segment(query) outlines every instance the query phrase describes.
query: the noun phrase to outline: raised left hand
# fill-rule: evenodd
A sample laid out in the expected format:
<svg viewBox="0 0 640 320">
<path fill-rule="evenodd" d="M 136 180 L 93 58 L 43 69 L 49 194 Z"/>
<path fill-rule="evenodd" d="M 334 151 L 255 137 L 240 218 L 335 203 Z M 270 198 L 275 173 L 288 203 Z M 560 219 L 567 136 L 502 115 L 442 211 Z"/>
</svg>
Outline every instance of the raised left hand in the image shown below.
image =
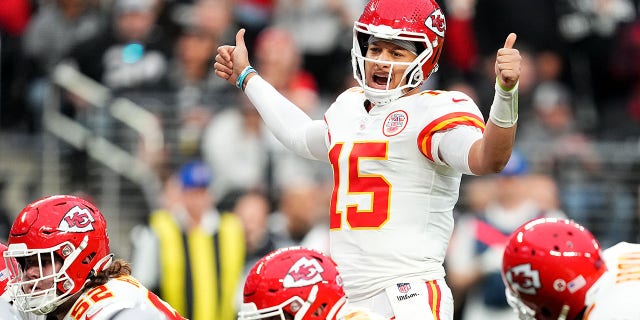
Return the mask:
<svg viewBox="0 0 640 320">
<path fill-rule="evenodd" d="M 505 41 L 504 47 L 499 49 L 496 56 L 495 69 L 497 80 L 503 89 L 508 91 L 514 88 L 519 79 L 521 70 L 521 61 L 522 59 L 518 50 L 513 48 L 517 37 L 515 33 L 510 33 Z"/>
</svg>

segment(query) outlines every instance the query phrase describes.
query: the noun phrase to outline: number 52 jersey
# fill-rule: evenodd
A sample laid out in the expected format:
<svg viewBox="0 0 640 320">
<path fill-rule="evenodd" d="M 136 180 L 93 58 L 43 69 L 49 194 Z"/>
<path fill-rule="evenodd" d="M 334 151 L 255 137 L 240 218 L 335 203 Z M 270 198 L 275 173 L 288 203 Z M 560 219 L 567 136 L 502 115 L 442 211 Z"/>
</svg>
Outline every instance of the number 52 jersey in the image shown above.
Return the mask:
<svg viewBox="0 0 640 320">
<path fill-rule="evenodd" d="M 103 320 L 112 319 L 113 316 L 124 309 L 133 308 L 138 308 L 141 310 L 146 310 L 145 314 L 155 314 L 154 318 L 158 319 L 175 320 L 185 320 L 174 309 L 140 284 L 137 280 L 130 276 L 121 276 L 109 280 L 106 284 L 89 289 L 82 294 L 77 300 L 64 318 L 66 320 Z"/>
<path fill-rule="evenodd" d="M 357 301 L 371 297 L 397 281 L 438 279 L 444 277 L 443 263 L 446 250 L 453 228 L 453 210 L 458 198 L 462 172 L 447 165 L 438 155 L 442 134 L 465 127 L 467 134 L 460 142 L 460 153 L 466 156 L 472 143 L 481 138 L 485 126 L 481 112 L 471 99 L 461 92 L 427 91 L 401 98 L 384 106 L 374 107 L 368 112 L 364 108 L 365 97 L 361 89 L 353 88 L 340 95 L 324 115 L 329 137 L 329 159 L 334 172 L 334 186 L 330 209 L 331 239 L 331 256 L 336 261 L 350 299 Z"/>
</svg>

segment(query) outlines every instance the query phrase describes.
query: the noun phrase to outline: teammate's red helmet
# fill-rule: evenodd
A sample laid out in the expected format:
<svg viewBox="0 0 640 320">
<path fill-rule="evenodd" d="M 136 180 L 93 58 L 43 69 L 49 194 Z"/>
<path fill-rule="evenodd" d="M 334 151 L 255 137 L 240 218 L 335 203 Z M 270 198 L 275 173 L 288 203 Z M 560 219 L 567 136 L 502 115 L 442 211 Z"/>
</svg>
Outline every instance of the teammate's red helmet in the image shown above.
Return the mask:
<svg viewBox="0 0 640 320">
<path fill-rule="evenodd" d="M 582 226 L 571 220 L 547 218 L 542 218 L 527 223 L 520 227 L 510 236 L 504 253 L 502 265 L 502 275 L 509 295 L 515 300 L 510 302 L 524 304 L 527 308 L 520 308 L 520 311 L 528 309 L 530 319 L 558 319 L 562 314 L 567 319 L 574 319 L 585 309 L 585 294 L 607 269 L 601 257 L 601 248 L 598 242 L 590 232 Z"/>
<path fill-rule="evenodd" d="M 7 250 L 4 256 L 11 272 L 11 276 L 7 288 L 18 309 L 22 311 L 43 314 L 50 313 L 69 296 L 81 290 L 89 279 L 110 265 L 112 257 L 110 251 L 105 218 L 93 204 L 79 197 L 64 195 L 43 198 L 27 205 L 16 218 L 10 231 Z M 61 266 L 59 270 L 46 271 L 48 265 L 57 260 Z M 32 266 L 38 267 L 39 275 L 27 274 Z M 8 259 L 14 259 L 19 263 L 19 267 L 12 267 Z"/>
<path fill-rule="evenodd" d="M 317 251 L 300 247 L 291 247 L 276 250 L 259 260 L 253 267 L 245 280 L 244 293 L 244 303 L 238 315 L 241 320 L 270 318 L 275 317 L 285 320 L 285 314 L 293 316 L 295 320 L 334 320 L 338 312 L 345 302 L 344 293 L 341 280 L 334 261 L 327 256 Z"/>
<path fill-rule="evenodd" d="M 387 103 L 400 97 L 404 89 L 418 87 L 434 72 L 438 69 L 437 63 L 443 47 L 446 27 L 445 16 L 437 3 L 433 0 L 370 0 L 360 18 L 354 25 L 354 30 L 352 58 L 354 77 L 364 89 L 368 99 L 375 103 Z M 364 78 L 364 63 L 368 45 L 372 37 L 384 40 L 411 41 L 416 49 L 417 56 L 413 62 L 409 64 L 404 75 L 408 81 L 405 86 L 384 90 L 369 88 Z"/>
<path fill-rule="evenodd" d="M 4 259 L 0 259 L 0 295 L 2 295 L 5 291 L 8 280 L 9 282 L 9 277 L 10 273 L 6 263 Z M 0 243 L 0 255 L 3 255 L 7 248 L 4 244 Z"/>
</svg>

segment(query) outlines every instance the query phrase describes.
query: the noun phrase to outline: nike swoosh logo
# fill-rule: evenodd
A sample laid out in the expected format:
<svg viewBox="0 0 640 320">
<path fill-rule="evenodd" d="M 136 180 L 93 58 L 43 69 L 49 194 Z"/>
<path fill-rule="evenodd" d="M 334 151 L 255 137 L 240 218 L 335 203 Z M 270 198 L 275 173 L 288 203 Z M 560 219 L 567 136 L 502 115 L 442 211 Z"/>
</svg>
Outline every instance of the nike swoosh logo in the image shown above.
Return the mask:
<svg viewBox="0 0 640 320">
<path fill-rule="evenodd" d="M 100 309 L 93 313 L 94 314 L 88 315 L 87 313 L 86 317 L 86 320 L 90 320 L 94 319 L 97 314 L 101 312 L 104 308 L 100 308 Z"/>
<path fill-rule="evenodd" d="M 452 98 L 452 101 L 455 103 L 466 101 L 467 101 L 469 100 L 464 98 L 460 99 Z"/>
</svg>

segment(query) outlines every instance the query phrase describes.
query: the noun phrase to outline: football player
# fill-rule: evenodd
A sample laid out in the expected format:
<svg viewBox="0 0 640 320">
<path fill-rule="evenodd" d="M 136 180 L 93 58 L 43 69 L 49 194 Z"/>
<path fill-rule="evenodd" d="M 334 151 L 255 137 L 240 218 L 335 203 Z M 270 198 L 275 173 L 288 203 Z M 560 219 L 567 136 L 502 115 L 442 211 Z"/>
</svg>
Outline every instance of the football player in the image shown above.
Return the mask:
<svg viewBox="0 0 640 320">
<path fill-rule="evenodd" d="M 243 295 L 243 304 L 238 314 L 238 320 L 261 319 L 294 320 L 335 320 L 339 312 L 345 303 L 343 285 L 333 260 L 319 251 L 302 247 L 289 247 L 276 250 L 261 258 L 251 269 L 245 281 Z"/>
<path fill-rule="evenodd" d="M 69 320 L 94 320 L 123 319 L 121 312 L 125 309 L 133 308 L 139 310 L 133 314 L 155 314 L 154 319 L 178 320 L 183 318 L 171 307 L 148 290 L 130 275 L 132 267 L 125 261 L 120 259 L 114 260 L 109 245 L 106 222 L 100 211 L 91 203 L 79 197 L 64 195 L 45 197 L 27 205 L 16 218 L 10 231 L 8 242 L 8 248 L 4 253 L 5 264 L 9 267 L 10 275 L 6 290 L 9 297 L 18 311 L 33 315 L 45 315 L 49 318 Z"/>
<path fill-rule="evenodd" d="M 0 319 L 14 320 L 18 320 L 19 318 L 12 305 L 8 302 L 6 297 L 4 295 L 7 283 L 9 279 L 9 270 L 6 265 L 4 259 L 0 259 Z M 0 243 L 0 255 L 1 255 L 8 249 L 4 244 Z"/>
<path fill-rule="evenodd" d="M 314 120 L 280 94 L 251 67 L 242 29 L 236 34 L 236 46 L 219 46 L 214 73 L 244 91 L 274 135 L 286 146 L 301 156 L 331 163 L 334 174 L 334 187 L 330 205 L 331 256 L 338 264 L 350 304 L 396 319 L 453 319 L 453 298 L 444 278 L 443 261 L 453 227 L 453 209 L 458 197 L 462 174 L 482 175 L 501 171 L 511 155 L 516 131 L 518 86 L 521 64 L 520 54 L 514 47 L 516 34 L 508 34 L 503 48 L 497 51 L 495 66 L 496 79 L 494 99 L 487 123 L 473 100 L 462 92 L 422 90 L 423 83 L 435 71 L 444 44 L 446 24 L 443 12 L 434 0 L 370 0 L 360 18 L 354 23 L 352 58 L 354 76 L 360 85 L 341 94 L 324 115 L 324 120 Z"/>
<path fill-rule="evenodd" d="M 603 251 L 599 243 L 587 229 L 572 220 L 548 218 L 541 218 L 522 225 L 510 237 L 503 255 L 502 274 L 506 287 L 506 295 L 510 304 L 522 319 L 555 320 L 593 320 L 640 319 L 640 309 L 632 304 L 640 294 L 640 244 L 621 242 Z"/>
</svg>

